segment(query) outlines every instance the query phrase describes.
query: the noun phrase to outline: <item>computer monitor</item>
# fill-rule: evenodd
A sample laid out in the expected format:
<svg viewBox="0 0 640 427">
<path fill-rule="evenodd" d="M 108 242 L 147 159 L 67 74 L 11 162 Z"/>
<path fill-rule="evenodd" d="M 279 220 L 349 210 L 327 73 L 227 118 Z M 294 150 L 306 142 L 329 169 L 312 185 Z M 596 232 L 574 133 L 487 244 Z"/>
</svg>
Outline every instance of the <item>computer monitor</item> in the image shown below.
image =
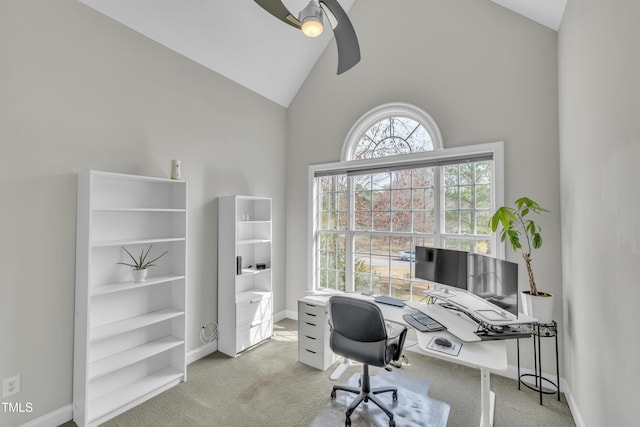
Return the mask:
<svg viewBox="0 0 640 427">
<path fill-rule="evenodd" d="M 469 254 L 469 270 L 468 291 L 509 312 L 518 317 L 518 264 L 511 262 L 487 256 L 476 254 Z"/>
<path fill-rule="evenodd" d="M 416 246 L 415 251 L 415 277 L 420 279 L 462 289 L 467 291 L 468 285 L 468 265 L 467 252 L 440 248 Z"/>
<path fill-rule="evenodd" d="M 416 246 L 415 259 L 415 277 L 421 279 L 450 287 L 462 289 L 479 297 L 499 308 L 518 317 L 518 264 L 488 256 L 448 249 Z M 436 291 L 429 294 L 443 297 L 456 296 L 446 288 L 442 293 Z"/>
</svg>

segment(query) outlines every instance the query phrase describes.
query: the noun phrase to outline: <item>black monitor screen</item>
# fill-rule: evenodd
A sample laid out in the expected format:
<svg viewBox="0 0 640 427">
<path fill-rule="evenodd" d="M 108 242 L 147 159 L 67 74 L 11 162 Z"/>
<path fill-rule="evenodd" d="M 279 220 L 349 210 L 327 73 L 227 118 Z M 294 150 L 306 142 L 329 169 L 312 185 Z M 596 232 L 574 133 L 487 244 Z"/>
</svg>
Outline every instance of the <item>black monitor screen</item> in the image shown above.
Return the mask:
<svg viewBox="0 0 640 427">
<path fill-rule="evenodd" d="M 425 280 L 467 290 L 468 272 L 467 252 L 437 248 L 416 246 L 415 257 L 415 277 Z"/>
<path fill-rule="evenodd" d="M 468 290 L 489 302 L 517 316 L 518 314 L 518 264 L 511 262 L 477 254 L 470 254 L 470 270 L 468 286 Z"/>
</svg>

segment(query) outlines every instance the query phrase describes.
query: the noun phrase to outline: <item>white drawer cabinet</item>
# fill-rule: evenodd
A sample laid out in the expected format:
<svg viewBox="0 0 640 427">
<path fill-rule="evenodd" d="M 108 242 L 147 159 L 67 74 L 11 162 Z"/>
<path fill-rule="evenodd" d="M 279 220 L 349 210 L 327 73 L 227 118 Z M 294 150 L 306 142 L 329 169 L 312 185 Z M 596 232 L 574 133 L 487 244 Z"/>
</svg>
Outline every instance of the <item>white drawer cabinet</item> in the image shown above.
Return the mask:
<svg viewBox="0 0 640 427">
<path fill-rule="evenodd" d="M 271 199 L 262 197 L 240 196 L 224 196 L 219 198 L 218 263 L 218 321 L 219 327 L 218 350 L 234 358 L 240 352 L 262 341 L 271 337 L 273 329 L 273 309 L 271 263 L 271 250 L 272 225 L 271 218 Z"/>
<path fill-rule="evenodd" d="M 321 299 L 310 297 L 306 297 L 298 301 L 298 309 L 299 361 L 306 364 L 321 370 L 325 370 L 334 362 L 335 357 L 329 346 L 328 305 L 326 299 Z"/>
</svg>

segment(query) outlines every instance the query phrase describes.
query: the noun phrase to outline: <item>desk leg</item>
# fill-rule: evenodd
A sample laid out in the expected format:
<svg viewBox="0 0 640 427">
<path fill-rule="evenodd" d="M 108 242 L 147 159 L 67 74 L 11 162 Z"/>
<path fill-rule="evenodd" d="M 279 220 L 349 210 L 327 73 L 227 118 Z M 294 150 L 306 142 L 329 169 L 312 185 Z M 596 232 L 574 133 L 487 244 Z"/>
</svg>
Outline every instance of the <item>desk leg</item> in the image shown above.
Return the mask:
<svg viewBox="0 0 640 427">
<path fill-rule="evenodd" d="M 336 380 L 340 378 L 351 364 L 350 360 L 345 358 L 341 364 L 337 366 L 333 373 L 329 376 L 331 380 Z"/>
<path fill-rule="evenodd" d="M 495 404 L 495 393 L 490 390 L 490 371 L 486 368 L 480 368 L 481 374 L 481 414 L 480 427 L 491 427 L 493 424 Z"/>
</svg>

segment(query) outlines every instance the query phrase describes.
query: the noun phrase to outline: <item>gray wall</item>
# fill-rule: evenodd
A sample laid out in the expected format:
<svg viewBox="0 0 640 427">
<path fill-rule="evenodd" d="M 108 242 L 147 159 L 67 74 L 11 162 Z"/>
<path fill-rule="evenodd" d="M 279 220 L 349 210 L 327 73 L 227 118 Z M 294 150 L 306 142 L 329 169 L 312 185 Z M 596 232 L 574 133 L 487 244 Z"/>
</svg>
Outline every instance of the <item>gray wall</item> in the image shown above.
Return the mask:
<svg viewBox="0 0 640 427">
<path fill-rule="evenodd" d="M 287 310 L 296 311 L 296 300 L 304 295 L 307 283 L 307 165 L 340 160 L 344 140 L 350 128 L 360 116 L 372 108 L 386 102 L 399 101 L 415 104 L 432 115 L 442 130 L 445 148 L 496 141 L 505 141 L 506 201 L 511 202 L 523 195 L 530 196 L 553 212 L 542 220 L 544 247 L 534 254 L 534 269 L 540 289 L 556 294 L 554 318 L 562 320 L 561 283 L 557 85 L 557 33 L 486 0 L 401 0 L 395 1 L 369 0 L 356 2 L 349 13 L 361 43 L 362 61 L 344 75 L 336 76 L 337 58 L 335 43 L 331 42 L 289 108 L 287 164 Z M 528 288 L 525 270 L 519 255 L 509 252 L 508 258 L 522 264 L 519 281 L 522 289 Z M 553 353 L 549 347 L 543 362 L 549 372 L 554 372 Z M 510 363 L 516 364 L 514 346 L 510 344 Z"/>
<path fill-rule="evenodd" d="M 226 194 L 273 196 L 274 219 L 274 253 L 284 254 L 286 110 L 74 1 L 3 0 L 0 4 L 0 204 L 0 323 L 3 337 L 0 347 L 0 379 L 22 373 L 22 393 L 2 401 L 32 402 L 34 412 L 15 417 L 0 412 L 0 426 L 16 425 L 71 404 L 72 388 L 76 196 L 76 172 L 87 169 L 169 177 L 171 159 L 182 159 L 183 177 L 189 182 L 188 349 L 200 347 L 198 335 L 203 322 L 217 319 L 217 197 Z M 284 310 L 284 256 L 274 257 L 275 312 Z"/>
<path fill-rule="evenodd" d="M 586 426 L 637 425 L 637 387 L 640 380 L 640 340 L 637 325 L 639 292 L 637 267 L 640 263 L 640 201 L 638 163 L 640 156 L 640 124 L 638 113 L 640 62 L 638 55 L 640 4 L 634 1 L 569 0 L 559 35 L 560 143 L 563 261 L 563 280 L 565 299 L 565 375 Z"/>
</svg>

